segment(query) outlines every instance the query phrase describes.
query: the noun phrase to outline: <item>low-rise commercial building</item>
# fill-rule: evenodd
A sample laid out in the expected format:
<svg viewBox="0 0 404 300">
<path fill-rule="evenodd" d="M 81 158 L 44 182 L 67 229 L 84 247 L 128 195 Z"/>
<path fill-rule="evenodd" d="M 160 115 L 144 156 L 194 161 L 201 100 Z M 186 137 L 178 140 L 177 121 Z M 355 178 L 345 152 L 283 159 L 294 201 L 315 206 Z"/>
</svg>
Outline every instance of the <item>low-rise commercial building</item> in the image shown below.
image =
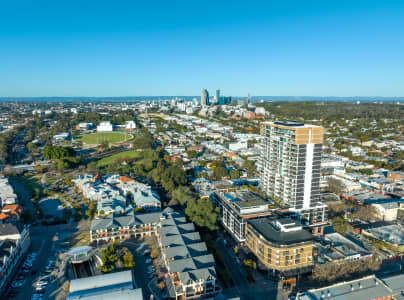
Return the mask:
<svg viewBox="0 0 404 300">
<path fill-rule="evenodd" d="M 122 271 L 124 272 L 119 272 L 94 276 L 72 280 L 70 281 L 69 292 L 66 300 L 96 300 L 94 299 L 102 300 L 106 299 L 123 300 L 143 300 L 142 290 L 136 287 L 132 271 Z"/>
<path fill-rule="evenodd" d="M 395 254 L 400 253 L 404 253 L 404 227 L 400 225 L 395 225 L 391 225 L 383 226 L 374 228 L 362 229 L 362 234 L 366 235 L 366 236 L 374 239 L 379 240 L 388 245 L 387 250 L 391 248 Z"/>
<path fill-rule="evenodd" d="M 398 294 L 393 291 L 381 280 L 374 275 L 372 275 L 359 279 L 340 283 L 317 289 L 312 289 L 306 292 L 297 295 L 297 300 L 319 300 L 323 299 L 336 300 L 342 299 L 347 300 L 367 299 L 372 300 L 392 300 L 394 294 Z"/>
<path fill-rule="evenodd" d="M 249 219 L 246 229 L 246 245 L 256 256 L 263 267 L 268 270 L 271 275 L 283 278 L 288 278 L 311 271 L 313 264 L 313 244 L 314 236 L 309 232 L 303 229 L 302 225 L 293 220 L 288 218 L 269 217 Z"/>
</svg>

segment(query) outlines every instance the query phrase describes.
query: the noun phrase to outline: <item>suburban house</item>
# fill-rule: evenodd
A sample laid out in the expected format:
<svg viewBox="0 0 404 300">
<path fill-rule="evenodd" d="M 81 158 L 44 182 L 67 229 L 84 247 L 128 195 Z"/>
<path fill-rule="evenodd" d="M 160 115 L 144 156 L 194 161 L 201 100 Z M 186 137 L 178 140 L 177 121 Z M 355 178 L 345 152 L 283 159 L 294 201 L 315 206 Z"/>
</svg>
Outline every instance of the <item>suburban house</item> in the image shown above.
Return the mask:
<svg viewBox="0 0 404 300">
<path fill-rule="evenodd" d="M 17 204 L 7 204 L 9 205 L 5 205 L 1 210 L 0 215 L 0 223 L 5 223 L 11 221 L 19 221 L 23 209 L 22 206 L 21 206 Z"/>
</svg>

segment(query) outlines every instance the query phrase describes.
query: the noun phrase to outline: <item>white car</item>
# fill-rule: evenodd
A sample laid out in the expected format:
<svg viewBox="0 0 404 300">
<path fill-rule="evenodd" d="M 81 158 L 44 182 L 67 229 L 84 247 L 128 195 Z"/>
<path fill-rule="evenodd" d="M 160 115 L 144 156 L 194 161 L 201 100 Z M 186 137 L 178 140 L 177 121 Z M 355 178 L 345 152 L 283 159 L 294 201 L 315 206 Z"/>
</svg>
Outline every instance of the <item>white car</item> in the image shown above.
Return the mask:
<svg viewBox="0 0 404 300">
<path fill-rule="evenodd" d="M 36 283 L 36 284 L 38 287 L 41 286 L 46 286 L 50 283 L 46 280 L 41 280 Z"/>
<path fill-rule="evenodd" d="M 38 286 L 36 287 L 36 291 L 41 292 L 39 291 L 45 290 L 47 286 L 46 285 L 44 286 L 43 284 L 42 286 Z"/>
</svg>

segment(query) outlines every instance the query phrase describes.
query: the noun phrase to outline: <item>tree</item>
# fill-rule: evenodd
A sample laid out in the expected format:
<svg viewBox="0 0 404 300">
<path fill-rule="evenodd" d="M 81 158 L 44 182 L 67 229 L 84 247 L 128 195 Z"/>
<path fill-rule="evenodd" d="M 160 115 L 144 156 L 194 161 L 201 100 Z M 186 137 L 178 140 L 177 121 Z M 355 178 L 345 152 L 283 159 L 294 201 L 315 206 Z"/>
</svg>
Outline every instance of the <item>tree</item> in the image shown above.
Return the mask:
<svg viewBox="0 0 404 300">
<path fill-rule="evenodd" d="M 139 133 L 134 140 L 133 145 L 134 148 L 137 149 L 151 149 L 153 146 L 154 142 L 154 138 L 146 128 L 143 128 Z"/>
<path fill-rule="evenodd" d="M 118 247 L 118 242 L 113 242 L 113 243 L 105 248 L 106 249 L 101 250 L 101 259 L 103 264 L 100 269 L 103 273 L 109 272 L 115 269 L 115 263 L 118 259 L 117 251 Z"/>
<path fill-rule="evenodd" d="M 69 168 L 69 163 L 62 159 L 59 159 L 56 164 L 56 167 L 59 172 L 63 172 L 65 170 Z"/>
<path fill-rule="evenodd" d="M 256 167 L 253 161 L 247 159 L 246 158 L 243 162 L 242 166 L 246 171 L 249 176 L 253 175 L 256 171 Z"/>
<path fill-rule="evenodd" d="M 191 150 L 187 151 L 187 154 L 189 159 L 193 159 L 198 158 L 198 153 L 194 150 Z"/>
<path fill-rule="evenodd" d="M 347 209 L 347 205 L 344 203 L 340 201 L 336 201 L 332 202 L 327 202 L 327 204 L 329 212 L 330 217 L 344 215 Z"/>
<path fill-rule="evenodd" d="M 89 206 L 88 210 L 85 212 L 89 219 L 89 221 L 92 221 L 94 217 L 96 210 L 96 208 L 94 204 L 95 203 L 91 203 Z"/>
<path fill-rule="evenodd" d="M 330 176 L 327 180 L 328 189 L 329 191 L 338 195 L 342 194 L 345 190 L 346 188 L 344 184 L 341 180 L 331 177 Z"/>
<path fill-rule="evenodd" d="M 34 143 L 30 142 L 27 144 L 27 148 L 30 153 L 32 153 L 32 154 L 37 152 L 38 150 L 38 148 Z"/>
<path fill-rule="evenodd" d="M 122 249 L 124 254 L 123 256 L 123 260 L 124 268 L 127 269 L 132 269 L 135 265 L 134 260 L 133 262 L 133 257 L 132 253 L 128 250 L 129 249 L 125 247 Z"/>
<path fill-rule="evenodd" d="M 350 226 L 347 221 L 340 217 L 337 217 L 332 219 L 332 225 L 335 231 L 343 235 L 345 235 L 350 227 Z"/>
<path fill-rule="evenodd" d="M 239 179 L 240 177 L 240 172 L 236 169 L 232 169 L 231 171 L 230 169 L 229 175 L 231 179 Z"/>
<path fill-rule="evenodd" d="M 158 284 L 158 288 L 162 291 L 164 290 L 165 286 L 165 285 L 164 281 L 160 281 Z"/>
<path fill-rule="evenodd" d="M 374 272 L 380 268 L 380 261 L 376 260 L 360 260 L 358 261 L 354 261 L 339 263 L 337 264 L 333 263 L 319 264 L 315 264 L 312 275 L 312 279 L 317 281 L 324 282 L 333 282 L 344 279 L 348 279 L 354 275 L 360 275 L 370 270 Z"/>
<path fill-rule="evenodd" d="M 227 172 L 226 168 L 225 168 L 222 166 L 218 166 L 214 168 L 214 176 L 216 180 L 221 180 L 223 177 L 227 176 Z"/>
<path fill-rule="evenodd" d="M 159 251 L 155 248 L 154 247 L 151 251 L 150 255 L 152 259 L 154 259 L 158 257 L 159 255 Z"/>
<path fill-rule="evenodd" d="M 192 199 L 187 202 L 187 206 L 185 212 L 192 222 L 201 227 L 205 227 L 210 230 L 217 230 L 217 225 L 216 225 L 218 218 L 219 209 L 214 207 L 210 199 L 208 198 L 201 198 L 198 200 Z"/>
<path fill-rule="evenodd" d="M 370 205 L 361 205 L 358 210 L 354 213 L 354 217 L 356 217 L 362 220 L 368 221 L 376 218 L 378 213 L 377 214 L 377 210 L 374 206 Z"/>
<path fill-rule="evenodd" d="M 173 191 L 172 196 L 172 200 L 174 203 L 172 204 L 176 204 L 185 205 L 189 200 L 194 199 L 195 199 L 195 195 L 188 186 L 184 186 L 180 185 Z"/>
<path fill-rule="evenodd" d="M 44 158 L 49 159 L 61 159 L 73 156 L 75 152 L 71 147 L 54 146 L 50 145 L 46 145 L 43 150 L 43 154 Z"/>
</svg>

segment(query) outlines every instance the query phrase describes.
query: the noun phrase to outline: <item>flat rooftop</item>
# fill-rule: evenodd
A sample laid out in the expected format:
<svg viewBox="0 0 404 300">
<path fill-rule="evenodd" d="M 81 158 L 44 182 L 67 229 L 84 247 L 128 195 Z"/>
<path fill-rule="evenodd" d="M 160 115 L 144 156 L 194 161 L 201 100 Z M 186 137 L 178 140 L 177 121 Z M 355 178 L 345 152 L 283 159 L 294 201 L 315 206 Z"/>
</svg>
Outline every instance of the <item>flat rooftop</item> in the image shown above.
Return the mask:
<svg viewBox="0 0 404 300">
<path fill-rule="evenodd" d="M 248 190 L 244 190 L 240 191 L 227 193 L 224 193 L 224 197 L 230 202 L 234 205 L 243 208 L 253 207 L 254 206 L 269 205 L 269 203 L 264 199 L 258 195 L 255 194 Z"/>
<path fill-rule="evenodd" d="M 288 225 L 285 219 L 273 217 L 267 217 L 263 218 L 259 218 L 250 220 L 247 222 L 260 234 L 268 241 L 278 244 L 290 244 L 311 241 L 315 238 L 308 230 L 302 229 L 301 225 L 297 223 L 293 220 L 289 219 L 289 223 Z"/>
<path fill-rule="evenodd" d="M 292 129 L 297 128 L 306 128 L 321 127 L 321 126 L 310 124 L 306 124 L 302 122 L 298 121 L 290 120 L 288 121 L 281 121 L 267 122 L 263 122 L 263 124 L 269 125 L 275 127 L 288 127 Z"/>
</svg>

